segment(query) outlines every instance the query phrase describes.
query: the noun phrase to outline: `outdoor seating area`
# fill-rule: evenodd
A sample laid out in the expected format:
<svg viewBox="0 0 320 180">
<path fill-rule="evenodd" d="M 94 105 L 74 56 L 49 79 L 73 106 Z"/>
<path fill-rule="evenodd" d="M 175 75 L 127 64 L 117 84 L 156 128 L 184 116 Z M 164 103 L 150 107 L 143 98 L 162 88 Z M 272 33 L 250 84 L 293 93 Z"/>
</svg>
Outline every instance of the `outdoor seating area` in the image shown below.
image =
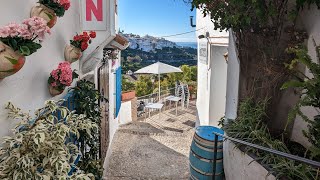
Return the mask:
<svg viewBox="0 0 320 180">
<path fill-rule="evenodd" d="M 188 89 L 188 85 L 183 84 L 181 83 L 177 83 L 175 88 L 169 89 L 161 92 L 160 99 L 158 93 L 151 94 L 146 96 L 138 97 L 137 102 L 137 113 L 138 119 L 142 120 L 150 117 L 157 114 L 159 115 L 159 120 L 161 117 L 161 112 L 165 110 L 171 109 L 175 108 L 175 115 L 178 116 L 178 112 L 179 108 L 182 110 L 186 108 L 189 108 L 190 100 L 190 93 Z"/>
</svg>

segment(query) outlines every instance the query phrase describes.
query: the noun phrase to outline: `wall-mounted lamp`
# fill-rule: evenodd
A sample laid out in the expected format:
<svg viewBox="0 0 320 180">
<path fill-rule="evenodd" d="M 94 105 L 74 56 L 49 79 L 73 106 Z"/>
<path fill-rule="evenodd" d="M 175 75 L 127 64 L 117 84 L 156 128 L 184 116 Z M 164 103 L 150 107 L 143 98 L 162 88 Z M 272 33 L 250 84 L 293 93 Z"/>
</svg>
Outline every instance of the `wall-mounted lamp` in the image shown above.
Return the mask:
<svg viewBox="0 0 320 180">
<path fill-rule="evenodd" d="M 193 22 L 193 17 L 195 16 L 190 16 L 190 23 L 191 27 L 196 27 L 195 23 L 194 25 Z"/>
</svg>

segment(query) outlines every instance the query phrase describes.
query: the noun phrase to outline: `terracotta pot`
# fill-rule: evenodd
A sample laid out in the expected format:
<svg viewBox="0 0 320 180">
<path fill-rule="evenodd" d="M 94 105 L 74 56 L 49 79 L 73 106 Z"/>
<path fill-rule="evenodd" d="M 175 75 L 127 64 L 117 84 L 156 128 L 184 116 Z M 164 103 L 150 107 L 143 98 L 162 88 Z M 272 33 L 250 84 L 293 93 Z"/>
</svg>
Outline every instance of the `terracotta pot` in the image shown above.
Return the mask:
<svg viewBox="0 0 320 180">
<path fill-rule="evenodd" d="M 122 101 L 128 101 L 134 99 L 136 97 L 135 92 L 136 91 L 130 91 L 122 93 Z"/>
<path fill-rule="evenodd" d="M 60 94 L 64 91 L 60 91 L 56 89 L 50 85 L 49 86 L 49 94 L 50 92 L 51 96 L 55 96 Z"/>
<path fill-rule="evenodd" d="M 33 7 L 32 7 L 31 11 L 30 16 L 33 17 L 35 16 L 40 17 L 44 19 L 48 22 L 48 27 L 52 28 L 56 23 L 57 21 L 57 17 L 54 11 L 51 9 L 41 4 Z"/>
<path fill-rule="evenodd" d="M 82 55 L 82 53 L 80 49 L 75 47 L 72 45 L 67 45 L 65 48 L 64 54 L 65 58 L 65 60 L 71 63 L 75 62 L 75 61 L 79 60 Z"/>
<path fill-rule="evenodd" d="M 25 62 L 25 57 L 18 52 L 19 51 L 14 51 L 13 49 L 2 42 L 0 40 L 0 79 L 10 76 L 18 72 L 23 66 Z"/>
</svg>

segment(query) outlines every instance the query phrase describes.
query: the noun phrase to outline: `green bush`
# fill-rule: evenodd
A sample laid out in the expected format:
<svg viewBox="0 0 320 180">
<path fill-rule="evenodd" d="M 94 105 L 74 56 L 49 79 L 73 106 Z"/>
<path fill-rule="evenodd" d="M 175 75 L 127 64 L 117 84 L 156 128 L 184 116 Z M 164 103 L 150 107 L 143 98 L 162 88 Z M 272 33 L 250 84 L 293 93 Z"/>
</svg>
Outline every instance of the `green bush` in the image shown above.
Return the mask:
<svg viewBox="0 0 320 180">
<path fill-rule="evenodd" d="M 16 180 L 29 179 L 39 180 L 43 179 L 47 180 L 52 179 L 90 179 L 94 177 L 92 174 L 83 174 L 81 168 L 80 168 L 70 176 L 68 174 L 72 168 L 72 164 L 75 160 L 79 153 L 78 148 L 73 141 L 71 142 L 65 141 L 68 139 L 78 140 L 80 134 L 79 130 L 86 132 L 88 135 L 91 132 L 97 133 L 98 128 L 97 124 L 93 122 L 83 115 L 79 115 L 74 112 L 70 112 L 67 108 L 57 105 L 62 102 L 47 101 L 44 108 L 40 109 L 35 112 L 35 117 L 34 121 L 29 114 L 20 112 L 21 110 L 10 103 L 6 107 L 9 111 L 9 116 L 11 119 L 20 120 L 15 129 L 12 136 L 8 137 L 4 137 L 4 141 L 1 146 L 0 157 L 0 179 L 12 179 Z M 52 114 L 61 113 L 61 120 Z"/>
</svg>

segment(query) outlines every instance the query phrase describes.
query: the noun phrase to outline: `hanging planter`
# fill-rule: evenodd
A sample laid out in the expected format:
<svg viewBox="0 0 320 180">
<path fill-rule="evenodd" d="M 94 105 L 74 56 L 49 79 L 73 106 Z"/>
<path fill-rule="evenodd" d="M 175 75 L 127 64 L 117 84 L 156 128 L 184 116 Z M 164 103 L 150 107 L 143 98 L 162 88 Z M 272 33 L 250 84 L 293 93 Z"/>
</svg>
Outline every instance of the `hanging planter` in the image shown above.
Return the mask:
<svg viewBox="0 0 320 180">
<path fill-rule="evenodd" d="M 67 45 L 65 48 L 64 54 L 65 58 L 65 60 L 71 63 L 75 62 L 75 61 L 79 60 L 82 55 L 82 52 L 80 48 L 75 47 L 72 45 Z"/>
<path fill-rule="evenodd" d="M 92 32 L 83 32 L 82 34 L 74 36 L 72 41 L 71 39 L 70 41 L 70 45 L 67 45 L 64 52 L 65 60 L 71 63 L 75 62 L 75 61 L 79 60 L 82 55 L 82 52 L 86 50 L 91 42 L 92 39 L 96 37 L 96 32 L 90 31 Z"/>
<path fill-rule="evenodd" d="M 40 17 L 46 20 L 48 26 L 51 28 L 55 25 L 57 21 L 57 17 L 61 17 L 66 13 L 64 12 L 70 8 L 70 0 L 40 0 L 39 3 L 39 5 L 33 7 L 31 10 L 30 16 L 33 17 L 35 16 Z"/>
<path fill-rule="evenodd" d="M 64 90 L 61 90 L 57 89 L 51 85 L 49 85 L 49 92 L 51 95 L 52 96 L 56 96 L 62 93 L 63 93 Z"/>
<path fill-rule="evenodd" d="M 22 68 L 25 63 L 25 56 L 28 56 L 37 51 L 41 46 L 40 41 L 44 39 L 45 35 L 50 32 L 50 28 L 47 25 L 46 21 L 44 19 L 37 17 L 33 17 L 35 18 L 30 18 L 23 21 L 22 24 L 12 23 L 0 28 L 0 79 L 10 76 L 18 72 Z"/>
<path fill-rule="evenodd" d="M 0 79 L 7 77 L 16 73 L 22 68 L 25 62 L 25 57 L 22 55 L 21 55 L 19 51 L 15 51 L 10 47 L 6 45 L 2 42 L 0 40 Z"/>
<path fill-rule="evenodd" d="M 52 71 L 48 80 L 49 93 L 53 96 L 55 96 L 61 94 L 67 86 L 70 86 L 73 80 L 74 79 L 78 77 L 78 74 L 73 71 L 72 70 L 69 62 L 63 62 L 59 64 L 58 68 Z"/>
</svg>

